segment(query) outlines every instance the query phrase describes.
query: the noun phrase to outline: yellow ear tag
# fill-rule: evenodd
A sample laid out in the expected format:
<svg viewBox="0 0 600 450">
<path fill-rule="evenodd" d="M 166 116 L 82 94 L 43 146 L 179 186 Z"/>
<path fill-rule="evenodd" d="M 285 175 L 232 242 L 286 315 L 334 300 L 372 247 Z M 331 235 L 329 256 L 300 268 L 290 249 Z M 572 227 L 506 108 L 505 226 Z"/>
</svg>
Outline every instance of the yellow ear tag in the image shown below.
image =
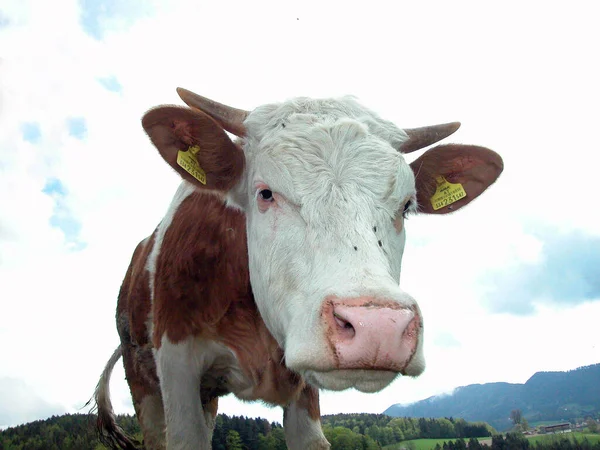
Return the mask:
<svg viewBox="0 0 600 450">
<path fill-rule="evenodd" d="M 195 178 L 201 183 L 205 185 L 206 183 L 206 173 L 200 166 L 195 156 L 200 150 L 199 145 L 189 146 L 188 150 L 184 151 L 179 150 L 177 157 L 177 163 L 181 167 Z"/>
<path fill-rule="evenodd" d="M 461 183 L 450 183 L 442 176 L 438 176 L 436 179 L 437 187 L 436 191 L 430 200 L 434 210 L 438 210 L 446 206 L 450 205 L 467 196 L 467 195 Z"/>
</svg>

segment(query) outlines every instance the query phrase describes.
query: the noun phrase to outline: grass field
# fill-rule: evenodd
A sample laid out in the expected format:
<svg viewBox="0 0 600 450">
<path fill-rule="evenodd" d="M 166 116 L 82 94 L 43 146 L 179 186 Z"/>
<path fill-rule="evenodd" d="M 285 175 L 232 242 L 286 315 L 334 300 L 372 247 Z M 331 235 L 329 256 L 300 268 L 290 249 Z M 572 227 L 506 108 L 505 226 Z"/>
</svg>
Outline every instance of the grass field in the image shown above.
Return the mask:
<svg viewBox="0 0 600 450">
<path fill-rule="evenodd" d="M 565 437 L 572 440 L 582 441 L 585 437 L 592 445 L 600 441 L 600 434 L 583 433 L 579 432 L 549 435 L 538 435 L 527 438 L 532 445 L 538 442 L 550 442 L 562 440 Z M 394 444 L 383 447 L 384 450 L 397 450 L 401 448 L 413 448 L 416 450 L 432 450 L 439 443 L 441 447 L 444 442 L 448 442 L 456 439 L 415 439 L 417 440 L 406 441 L 396 444 Z M 491 437 L 481 437 L 477 440 L 491 440 Z M 411 442 L 412 446 L 408 447 Z M 468 442 L 468 438 L 464 440 Z"/>
<path fill-rule="evenodd" d="M 416 450 L 429 450 L 433 449 L 439 443 L 441 447 L 444 442 L 449 442 L 457 439 L 447 438 L 445 439 L 417 439 L 408 441 L 404 441 L 400 443 L 389 445 L 382 448 L 385 450 L 397 450 L 401 448 L 413 448 Z M 482 440 L 491 439 L 491 437 L 481 437 L 477 440 Z M 409 447 L 409 443 L 413 443 L 413 447 Z M 468 438 L 464 440 L 468 443 Z"/>
<path fill-rule="evenodd" d="M 543 435 L 538 435 L 530 437 L 529 440 L 532 444 L 539 442 L 550 442 L 557 441 L 561 440 L 566 437 L 572 441 L 576 440 L 581 442 L 585 437 L 591 444 L 595 444 L 600 441 L 600 434 L 596 434 L 577 432 L 570 433 L 559 434 Z"/>
</svg>

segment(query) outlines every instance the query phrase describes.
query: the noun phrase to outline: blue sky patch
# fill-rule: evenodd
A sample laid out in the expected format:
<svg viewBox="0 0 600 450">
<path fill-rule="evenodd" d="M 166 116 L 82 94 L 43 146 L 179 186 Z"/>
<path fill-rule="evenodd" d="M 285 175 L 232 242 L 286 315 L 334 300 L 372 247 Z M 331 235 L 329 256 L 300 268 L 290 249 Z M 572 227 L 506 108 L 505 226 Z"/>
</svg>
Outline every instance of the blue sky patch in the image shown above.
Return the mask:
<svg viewBox="0 0 600 450">
<path fill-rule="evenodd" d="M 22 136 L 25 141 L 33 144 L 37 144 L 41 139 L 41 129 L 39 123 L 35 122 L 28 122 L 21 125 Z"/>
<path fill-rule="evenodd" d="M 101 40 L 103 36 L 103 31 L 102 20 L 113 14 L 116 5 L 116 1 L 88 0 L 80 0 L 81 14 L 81 24 L 85 32 L 96 39 Z"/>
<path fill-rule="evenodd" d="M 82 227 L 80 221 L 73 215 L 68 206 L 66 201 L 67 191 L 62 182 L 57 178 L 49 178 L 42 191 L 54 199 L 55 203 L 53 212 L 49 222 L 52 227 L 60 229 L 64 234 L 66 243 L 72 250 L 77 251 L 85 248 L 86 244 L 80 241 L 79 235 Z"/>
<path fill-rule="evenodd" d="M 152 5 L 147 0 L 131 0 L 126 2 L 118 0 L 79 0 L 80 9 L 81 11 L 80 22 L 83 29 L 90 36 L 98 40 L 102 40 L 106 31 L 112 27 L 124 28 L 128 27 L 140 18 L 147 15 L 152 12 Z"/>
<path fill-rule="evenodd" d="M 47 180 L 47 181 L 43 189 L 44 193 L 51 196 L 56 195 L 63 197 L 67 194 L 63 184 L 59 179 L 55 178 L 51 178 Z"/>
<path fill-rule="evenodd" d="M 8 27 L 10 24 L 10 20 L 4 15 L 3 14 L 1 10 L 0 12 L 0 29 Z"/>
<path fill-rule="evenodd" d="M 508 313 L 527 315 L 535 312 L 534 302 L 538 302 L 555 305 L 572 306 L 589 301 L 600 300 L 600 238 L 580 232 L 572 232 L 564 235 L 550 229 L 534 233 L 544 244 L 540 263 L 522 263 L 505 270 L 491 273 L 486 277 L 485 284 L 489 293 L 484 301 L 492 312 Z"/>
<path fill-rule="evenodd" d="M 75 118 L 71 118 L 67 119 L 67 125 L 70 135 L 80 140 L 84 139 L 87 134 L 87 129 L 86 120 L 82 117 L 77 117 Z"/>
<path fill-rule="evenodd" d="M 118 80 L 115 76 L 108 76 L 110 77 L 99 78 L 98 80 L 101 85 L 106 89 L 112 92 L 114 92 L 118 93 L 122 92 L 122 86 Z"/>
<path fill-rule="evenodd" d="M 63 205 L 56 205 L 54 212 L 50 219 L 50 224 L 52 227 L 59 228 L 65 235 L 68 241 L 75 241 L 81 230 L 81 225 L 79 221 L 77 221 Z"/>
</svg>

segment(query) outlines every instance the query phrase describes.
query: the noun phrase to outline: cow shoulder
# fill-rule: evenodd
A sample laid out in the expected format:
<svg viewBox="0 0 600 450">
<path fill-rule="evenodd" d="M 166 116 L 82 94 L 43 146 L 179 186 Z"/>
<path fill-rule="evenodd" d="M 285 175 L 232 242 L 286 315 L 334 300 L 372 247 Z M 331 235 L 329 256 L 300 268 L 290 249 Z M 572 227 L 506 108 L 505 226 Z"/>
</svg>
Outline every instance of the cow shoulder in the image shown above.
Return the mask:
<svg viewBox="0 0 600 450">
<path fill-rule="evenodd" d="M 213 339 L 217 337 L 218 323 L 229 310 L 233 301 L 247 303 L 251 294 L 248 270 L 245 219 L 243 213 L 228 206 L 222 196 L 196 191 L 189 195 L 179 204 L 168 227 L 165 231 L 155 261 L 153 310 L 154 318 L 153 343 L 157 349 L 164 334 L 171 342 L 176 343 L 191 336 Z"/>
</svg>

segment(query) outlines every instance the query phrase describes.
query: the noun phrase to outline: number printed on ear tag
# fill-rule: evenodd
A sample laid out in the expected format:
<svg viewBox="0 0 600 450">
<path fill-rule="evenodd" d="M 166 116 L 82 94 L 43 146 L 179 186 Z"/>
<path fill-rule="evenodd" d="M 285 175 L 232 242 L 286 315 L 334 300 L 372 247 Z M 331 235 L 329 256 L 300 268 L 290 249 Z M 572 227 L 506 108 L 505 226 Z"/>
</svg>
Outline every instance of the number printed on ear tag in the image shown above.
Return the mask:
<svg viewBox="0 0 600 450">
<path fill-rule="evenodd" d="M 200 166 L 195 155 L 200 151 L 200 147 L 197 145 L 191 146 L 185 151 L 178 150 L 177 161 L 178 165 L 182 167 L 186 171 L 201 183 L 206 185 L 206 173 Z"/>
<path fill-rule="evenodd" d="M 442 176 L 438 176 L 436 179 L 437 187 L 436 191 L 431 198 L 431 203 L 434 210 L 438 210 L 446 206 L 450 205 L 467 196 L 466 192 L 461 183 L 450 183 Z"/>
</svg>

